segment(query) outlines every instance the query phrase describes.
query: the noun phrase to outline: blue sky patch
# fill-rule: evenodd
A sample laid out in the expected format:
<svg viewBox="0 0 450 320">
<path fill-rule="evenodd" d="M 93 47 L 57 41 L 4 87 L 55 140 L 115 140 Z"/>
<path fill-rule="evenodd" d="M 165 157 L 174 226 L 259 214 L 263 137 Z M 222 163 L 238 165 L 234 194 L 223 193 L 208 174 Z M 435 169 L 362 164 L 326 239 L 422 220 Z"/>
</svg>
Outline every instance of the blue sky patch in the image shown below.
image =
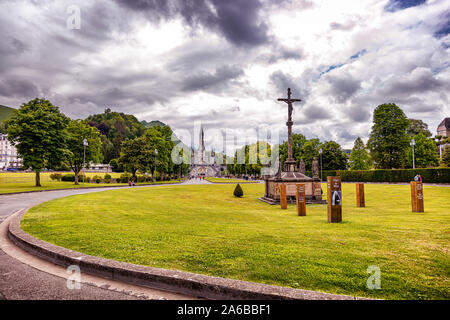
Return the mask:
<svg viewBox="0 0 450 320">
<path fill-rule="evenodd" d="M 390 0 L 388 4 L 384 7 L 384 10 L 389 12 L 393 12 L 420 5 L 426 2 L 426 0 Z"/>
<path fill-rule="evenodd" d="M 363 55 L 367 53 L 367 49 L 363 49 L 357 52 L 348 59 L 348 61 L 327 67 L 323 66 L 318 69 L 318 71 L 320 72 L 319 75 L 312 81 L 318 81 L 322 75 L 323 75 L 335 69 L 337 69 L 357 59 Z"/>
</svg>

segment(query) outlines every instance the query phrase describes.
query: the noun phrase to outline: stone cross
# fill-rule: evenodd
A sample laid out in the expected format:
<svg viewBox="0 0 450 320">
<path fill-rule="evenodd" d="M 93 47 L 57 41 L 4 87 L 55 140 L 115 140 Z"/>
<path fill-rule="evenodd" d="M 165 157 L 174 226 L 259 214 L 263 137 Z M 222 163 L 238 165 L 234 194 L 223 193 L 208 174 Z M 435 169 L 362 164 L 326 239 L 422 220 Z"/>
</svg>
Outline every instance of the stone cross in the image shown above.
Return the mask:
<svg viewBox="0 0 450 320">
<path fill-rule="evenodd" d="M 279 98 L 276 100 L 286 102 L 288 105 L 288 120 L 286 124 L 288 128 L 288 161 L 292 161 L 293 160 L 292 149 L 292 127 L 293 123 L 292 118 L 292 114 L 293 108 L 292 103 L 295 102 L 300 102 L 301 100 L 302 99 L 297 99 L 291 98 L 291 90 L 289 87 L 287 91 L 288 98 Z"/>
</svg>

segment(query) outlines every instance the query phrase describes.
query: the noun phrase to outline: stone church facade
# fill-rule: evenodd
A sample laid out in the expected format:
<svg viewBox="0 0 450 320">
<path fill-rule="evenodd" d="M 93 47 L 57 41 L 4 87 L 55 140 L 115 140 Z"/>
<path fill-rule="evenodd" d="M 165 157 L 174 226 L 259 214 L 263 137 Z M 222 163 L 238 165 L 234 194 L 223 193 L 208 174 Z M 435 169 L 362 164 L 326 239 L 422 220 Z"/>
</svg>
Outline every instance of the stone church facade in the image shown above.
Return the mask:
<svg viewBox="0 0 450 320">
<path fill-rule="evenodd" d="M 213 177 L 220 176 L 221 170 L 223 170 L 227 167 L 223 164 L 223 165 L 216 164 L 215 154 L 214 151 L 207 152 L 205 148 L 204 137 L 204 131 L 202 126 L 200 130 L 199 140 L 200 142 L 198 150 L 195 152 L 192 148 L 191 153 L 191 161 L 189 177 Z"/>
</svg>

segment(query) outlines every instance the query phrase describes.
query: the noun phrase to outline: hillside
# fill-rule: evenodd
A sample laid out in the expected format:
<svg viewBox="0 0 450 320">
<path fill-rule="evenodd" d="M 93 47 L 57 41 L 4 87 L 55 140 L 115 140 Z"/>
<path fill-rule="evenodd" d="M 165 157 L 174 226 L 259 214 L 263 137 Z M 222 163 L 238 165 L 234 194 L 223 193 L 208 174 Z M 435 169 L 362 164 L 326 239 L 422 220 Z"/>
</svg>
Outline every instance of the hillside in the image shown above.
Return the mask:
<svg viewBox="0 0 450 320">
<path fill-rule="evenodd" d="M 0 106 L 0 121 L 9 119 L 14 109 L 12 108 L 1 105 Z"/>
<path fill-rule="evenodd" d="M 155 120 L 148 122 L 144 120 L 142 121 L 141 122 L 141 123 L 144 127 L 149 128 L 159 125 L 160 126 L 164 126 L 166 125 L 162 122 L 158 120 Z"/>
</svg>

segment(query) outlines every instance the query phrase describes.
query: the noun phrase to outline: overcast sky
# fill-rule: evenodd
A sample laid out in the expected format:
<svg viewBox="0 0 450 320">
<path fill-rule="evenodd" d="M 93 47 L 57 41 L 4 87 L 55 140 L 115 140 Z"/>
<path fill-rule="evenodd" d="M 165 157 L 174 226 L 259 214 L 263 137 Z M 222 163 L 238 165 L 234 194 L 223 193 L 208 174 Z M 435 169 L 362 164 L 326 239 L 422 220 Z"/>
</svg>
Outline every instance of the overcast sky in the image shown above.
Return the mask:
<svg viewBox="0 0 450 320">
<path fill-rule="evenodd" d="M 35 97 L 45 97 L 72 118 L 84 118 L 90 114 L 101 113 L 107 106 L 113 110 L 133 114 L 140 120 L 160 120 L 176 129 L 192 129 L 195 121 L 202 121 L 205 128 L 232 129 L 239 133 L 238 145 L 250 129 L 266 127 L 286 132 L 287 106 L 275 100 L 285 96 L 288 86 L 301 102 L 294 105 L 294 132 L 326 140 L 334 140 L 349 149 L 358 135 L 366 142 L 370 132 L 373 110 L 379 104 L 393 102 L 400 106 L 409 118 L 425 120 L 434 135 L 438 124 L 444 117 L 450 117 L 450 58 L 450 2 L 443 0 L 362 1 L 252 0 L 97 0 L 57 1 L 45 0 L 23 1 L 1 0 L 0 8 L 0 104 L 17 108 L 23 103 Z M 79 7 L 81 28 L 76 29 L 76 12 Z M 214 139 L 207 135 L 207 143 Z"/>
</svg>

